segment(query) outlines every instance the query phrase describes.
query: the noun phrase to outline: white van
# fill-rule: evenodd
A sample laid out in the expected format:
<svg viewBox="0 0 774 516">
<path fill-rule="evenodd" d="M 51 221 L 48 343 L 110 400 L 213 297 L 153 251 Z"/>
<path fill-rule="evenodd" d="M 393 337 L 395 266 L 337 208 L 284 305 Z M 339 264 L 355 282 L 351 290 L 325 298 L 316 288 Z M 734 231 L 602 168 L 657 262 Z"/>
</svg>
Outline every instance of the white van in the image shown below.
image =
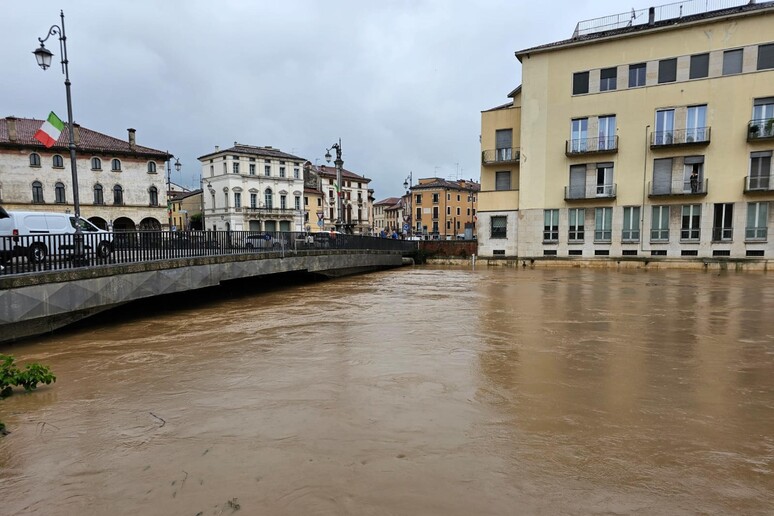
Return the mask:
<svg viewBox="0 0 774 516">
<path fill-rule="evenodd" d="M 112 236 L 109 232 L 101 230 L 83 218 L 78 219 L 73 215 L 64 213 L 44 212 L 6 211 L 0 206 L 0 261 L 6 261 L 15 256 L 22 256 L 34 263 L 41 263 L 48 255 L 72 254 L 75 248 L 73 236 L 76 231 L 76 224 L 79 225 L 84 236 L 84 249 L 87 254 L 93 254 L 104 259 L 112 253 Z"/>
</svg>

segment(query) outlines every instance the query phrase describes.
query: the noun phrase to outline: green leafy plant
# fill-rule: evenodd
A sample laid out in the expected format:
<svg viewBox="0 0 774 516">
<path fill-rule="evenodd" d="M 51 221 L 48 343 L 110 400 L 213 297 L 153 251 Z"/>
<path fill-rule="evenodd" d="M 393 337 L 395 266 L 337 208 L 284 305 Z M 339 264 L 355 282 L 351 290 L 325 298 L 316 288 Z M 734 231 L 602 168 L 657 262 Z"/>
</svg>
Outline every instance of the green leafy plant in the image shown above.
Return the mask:
<svg viewBox="0 0 774 516">
<path fill-rule="evenodd" d="M 13 356 L 0 354 L 0 398 L 6 397 L 12 394 L 14 386 L 18 387 L 22 387 L 27 391 L 35 390 L 39 383 L 50 384 L 56 381 L 56 377 L 51 371 L 49 367 L 36 363 L 27 364 L 24 369 L 20 369 L 15 363 L 15 359 Z"/>
</svg>

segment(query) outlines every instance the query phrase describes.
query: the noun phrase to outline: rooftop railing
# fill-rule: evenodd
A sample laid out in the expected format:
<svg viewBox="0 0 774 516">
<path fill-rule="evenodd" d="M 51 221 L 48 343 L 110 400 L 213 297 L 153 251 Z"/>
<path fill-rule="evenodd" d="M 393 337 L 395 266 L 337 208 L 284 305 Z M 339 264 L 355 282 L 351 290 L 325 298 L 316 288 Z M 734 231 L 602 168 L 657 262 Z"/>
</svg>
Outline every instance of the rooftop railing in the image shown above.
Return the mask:
<svg viewBox="0 0 774 516">
<path fill-rule="evenodd" d="M 620 29 L 633 26 L 644 25 L 661 21 L 680 18 L 749 4 L 749 0 L 685 0 L 685 1 L 666 4 L 647 9 L 633 10 L 626 12 L 582 21 L 577 24 L 573 35 L 573 39 L 590 34 Z M 654 10 L 652 20 L 649 13 L 650 9 Z"/>
</svg>

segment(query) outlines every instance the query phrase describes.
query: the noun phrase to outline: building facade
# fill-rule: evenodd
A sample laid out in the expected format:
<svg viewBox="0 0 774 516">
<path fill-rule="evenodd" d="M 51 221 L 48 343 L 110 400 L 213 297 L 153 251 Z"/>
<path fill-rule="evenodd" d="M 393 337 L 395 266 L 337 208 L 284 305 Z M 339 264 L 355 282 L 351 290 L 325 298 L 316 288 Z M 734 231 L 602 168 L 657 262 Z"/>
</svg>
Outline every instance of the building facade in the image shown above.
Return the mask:
<svg viewBox="0 0 774 516">
<path fill-rule="evenodd" d="M 168 218 L 166 192 L 165 164 L 171 157 L 168 153 L 136 144 L 135 129 L 128 129 L 128 139 L 122 140 L 74 124 L 79 200 L 81 215 L 102 229 L 126 230 L 145 229 L 157 230 L 167 226 Z M 66 126 L 53 146 L 48 149 L 33 137 L 43 124 L 43 120 L 7 117 L 0 120 L 0 203 L 8 210 L 74 212 L 73 188 L 69 147 L 69 130 Z"/>
<path fill-rule="evenodd" d="M 403 198 L 407 215 L 412 214 L 408 222 L 413 234 L 436 239 L 476 238 L 475 225 L 477 213 L 480 184 L 470 180 L 463 180 L 451 181 L 439 178 L 424 178 L 418 180 L 417 184 L 411 186 L 409 195 Z"/>
<path fill-rule="evenodd" d="M 712 11 L 675 11 L 675 3 L 619 16 L 620 22 L 602 26 L 598 19 L 579 24 L 571 39 L 516 52 L 522 67 L 522 86 L 512 93 L 512 103 L 482 113 L 482 200 L 479 221 L 479 256 L 544 256 L 771 257 L 774 247 L 767 235 L 772 223 L 770 204 L 774 199 L 771 164 L 774 137 L 774 3 L 725 2 L 731 7 Z"/>
<path fill-rule="evenodd" d="M 342 198 L 342 213 L 340 218 L 347 232 L 364 235 L 372 235 L 373 227 L 369 218 L 371 211 L 369 189 L 370 179 L 342 168 L 342 184 L 340 190 Z M 323 227 L 328 230 L 335 229 L 336 221 L 339 217 L 336 199 L 337 191 L 336 185 L 337 175 L 335 167 L 322 166 L 311 166 L 311 171 L 319 177 L 319 187 L 323 197 Z"/>
<path fill-rule="evenodd" d="M 204 195 L 204 214 L 206 229 L 241 231 L 304 231 L 304 212 L 303 199 L 304 185 L 303 158 L 286 153 L 276 148 L 252 146 L 235 142 L 233 147 L 223 150 L 216 147 L 215 152 L 200 157 Z"/>
</svg>

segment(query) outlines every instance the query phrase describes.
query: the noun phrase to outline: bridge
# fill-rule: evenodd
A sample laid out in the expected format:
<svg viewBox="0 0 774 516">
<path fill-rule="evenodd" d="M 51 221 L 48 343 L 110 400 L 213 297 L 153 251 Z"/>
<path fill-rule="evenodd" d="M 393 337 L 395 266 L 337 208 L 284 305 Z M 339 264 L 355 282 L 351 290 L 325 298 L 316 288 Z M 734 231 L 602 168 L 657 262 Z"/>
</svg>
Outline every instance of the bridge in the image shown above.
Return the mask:
<svg viewBox="0 0 774 516">
<path fill-rule="evenodd" d="M 73 235 L 47 235 L 0 237 L 0 250 L 4 250 L 0 275 L 0 343 L 46 333 L 120 305 L 145 298 L 213 287 L 227 281 L 291 273 L 335 277 L 403 266 L 417 250 L 417 242 L 354 235 L 319 233 L 314 234 L 286 232 L 268 233 L 238 232 L 156 232 L 87 233 L 80 244 L 73 242 Z M 107 250 L 98 244 L 109 241 Z"/>
</svg>

